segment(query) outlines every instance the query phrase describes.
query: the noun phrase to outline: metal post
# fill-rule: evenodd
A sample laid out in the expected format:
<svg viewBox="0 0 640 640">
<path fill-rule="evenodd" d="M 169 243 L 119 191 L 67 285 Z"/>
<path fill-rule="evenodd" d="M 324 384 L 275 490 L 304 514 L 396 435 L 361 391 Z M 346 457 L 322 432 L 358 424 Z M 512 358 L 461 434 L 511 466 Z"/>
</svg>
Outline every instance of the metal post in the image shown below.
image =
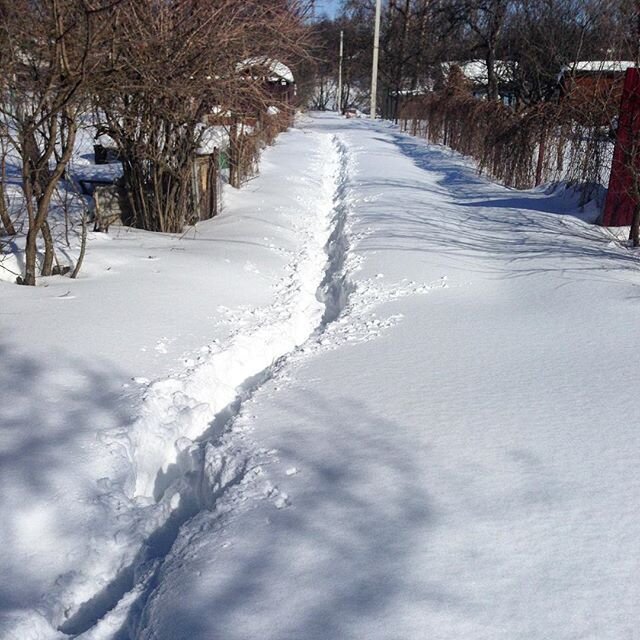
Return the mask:
<svg viewBox="0 0 640 640">
<path fill-rule="evenodd" d="M 342 29 L 340 32 L 339 63 L 339 71 L 338 88 L 337 107 L 338 113 L 342 114 L 342 81 L 343 59 L 343 52 L 344 32 Z"/>
<path fill-rule="evenodd" d="M 377 85 L 378 65 L 379 49 L 380 27 L 381 5 L 381 0 L 376 0 L 375 25 L 374 37 L 372 70 L 371 93 L 371 98 L 370 119 L 376 119 L 377 97 Z"/>
</svg>

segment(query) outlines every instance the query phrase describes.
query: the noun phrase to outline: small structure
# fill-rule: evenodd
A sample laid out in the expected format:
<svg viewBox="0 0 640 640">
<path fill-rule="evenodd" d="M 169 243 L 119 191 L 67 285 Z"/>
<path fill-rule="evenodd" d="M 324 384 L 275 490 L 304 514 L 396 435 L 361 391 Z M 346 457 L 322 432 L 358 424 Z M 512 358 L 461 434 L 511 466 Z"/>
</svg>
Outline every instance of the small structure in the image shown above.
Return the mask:
<svg viewBox="0 0 640 640">
<path fill-rule="evenodd" d="M 108 164 L 119 161 L 120 157 L 115 141 L 108 135 L 99 131 L 94 140 L 94 156 L 95 164 L 99 165 Z"/>
<path fill-rule="evenodd" d="M 203 118 L 203 126 L 207 127 L 205 134 L 220 137 L 218 148 L 220 152 L 217 168 L 228 170 L 228 182 L 235 187 L 239 187 L 242 182 L 256 173 L 260 150 L 267 144 L 271 144 L 277 135 L 291 125 L 293 120 L 296 92 L 295 80 L 289 67 L 278 61 L 267 57 L 256 57 L 247 59 L 238 65 L 238 72 L 250 82 L 262 84 L 263 93 L 262 99 L 257 102 L 249 100 L 230 111 L 216 106 Z"/>
<path fill-rule="evenodd" d="M 121 183 L 121 179 L 113 180 L 104 179 L 80 178 L 78 182 L 82 194 L 93 199 L 93 205 L 91 209 L 91 218 L 94 224 L 93 231 L 107 232 L 112 224 L 120 225 L 123 221 L 123 212 L 127 211 L 128 204 L 125 191 Z"/>
<path fill-rule="evenodd" d="M 121 225 L 123 221 L 123 212 L 128 211 L 128 205 L 126 193 L 122 186 L 118 182 L 106 185 L 98 185 L 94 188 L 93 195 L 95 208 L 94 211 L 94 231 L 107 232 L 112 224 Z"/>
<path fill-rule="evenodd" d="M 193 164 L 192 195 L 195 210 L 194 219 L 189 222 L 193 223 L 212 218 L 220 212 L 221 206 L 222 184 L 220 165 L 220 153 L 218 148 L 214 147 L 210 152 L 205 150 L 199 152 Z"/>
<path fill-rule="evenodd" d="M 243 61 L 240 65 L 240 70 L 254 78 L 260 78 L 265 84 L 268 92 L 273 98 L 274 102 L 280 105 L 293 107 L 297 93 L 295 81 L 292 71 L 287 65 L 275 59 L 264 57 L 254 57 Z"/>
<path fill-rule="evenodd" d="M 454 66 L 459 68 L 463 76 L 469 83 L 472 95 L 478 99 L 487 99 L 489 87 L 487 64 L 485 60 L 478 59 L 462 62 L 448 62 L 441 65 L 442 74 L 446 80 Z M 511 105 L 515 103 L 515 96 L 513 88 L 516 68 L 516 62 L 497 60 L 494 63 L 494 72 L 496 79 L 498 94 L 504 104 Z"/>
<path fill-rule="evenodd" d="M 620 100 L 626 70 L 635 66 L 633 61 L 609 61 L 578 61 L 561 69 L 558 79 L 561 100 L 571 100 L 577 103 L 591 103 L 597 101 Z"/>
</svg>

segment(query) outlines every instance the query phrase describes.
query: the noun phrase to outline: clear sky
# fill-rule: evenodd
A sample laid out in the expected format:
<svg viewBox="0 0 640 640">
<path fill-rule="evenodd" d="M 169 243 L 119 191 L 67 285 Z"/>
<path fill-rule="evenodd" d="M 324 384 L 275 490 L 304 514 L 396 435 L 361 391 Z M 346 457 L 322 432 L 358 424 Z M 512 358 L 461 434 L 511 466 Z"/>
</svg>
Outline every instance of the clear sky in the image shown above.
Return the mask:
<svg viewBox="0 0 640 640">
<path fill-rule="evenodd" d="M 329 15 L 330 17 L 334 17 L 337 10 L 340 4 L 340 0 L 317 0 L 316 9 L 317 14 L 320 15 L 324 13 Z"/>
</svg>

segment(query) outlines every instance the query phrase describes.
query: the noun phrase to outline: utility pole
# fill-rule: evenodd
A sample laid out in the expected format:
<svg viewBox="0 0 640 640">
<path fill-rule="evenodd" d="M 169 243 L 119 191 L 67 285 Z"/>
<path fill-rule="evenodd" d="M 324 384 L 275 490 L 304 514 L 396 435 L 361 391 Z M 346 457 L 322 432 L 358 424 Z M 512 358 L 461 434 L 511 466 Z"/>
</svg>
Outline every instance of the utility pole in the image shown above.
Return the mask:
<svg viewBox="0 0 640 640">
<path fill-rule="evenodd" d="M 339 67 L 338 90 L 337 107 L 338 113 L 342 114 L 342 83 L 343 61 L 343 50 L 344 34 L 344 30 L 340 30 L 340 35 L 339 60 Z"/>
<path fill-rule="evenodd" d="M 376 0 L 375 23 L 374 41 L 373 50 L 372 78 L 371 85 L 371 98 L 370 119 L 376 119 L 377 94 L 377 84 L 378 66 L 379 48 L 380 28 L 381 6 L 381 0 Z"/>
</svg>

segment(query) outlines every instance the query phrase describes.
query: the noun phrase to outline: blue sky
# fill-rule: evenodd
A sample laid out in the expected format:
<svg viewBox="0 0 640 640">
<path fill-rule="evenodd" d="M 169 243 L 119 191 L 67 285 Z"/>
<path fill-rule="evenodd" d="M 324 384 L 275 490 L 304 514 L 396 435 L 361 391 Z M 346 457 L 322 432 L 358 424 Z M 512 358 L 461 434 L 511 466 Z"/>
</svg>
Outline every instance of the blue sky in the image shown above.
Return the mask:
<svg viewBox="0 0 640 640">
<path fill-rule="evenodd" d="M 332 17 L 333 17 L 340 4 L 340 0 L 317 0 L 316 9 L 318 15 L 325 13 Z"/>
</svg>

